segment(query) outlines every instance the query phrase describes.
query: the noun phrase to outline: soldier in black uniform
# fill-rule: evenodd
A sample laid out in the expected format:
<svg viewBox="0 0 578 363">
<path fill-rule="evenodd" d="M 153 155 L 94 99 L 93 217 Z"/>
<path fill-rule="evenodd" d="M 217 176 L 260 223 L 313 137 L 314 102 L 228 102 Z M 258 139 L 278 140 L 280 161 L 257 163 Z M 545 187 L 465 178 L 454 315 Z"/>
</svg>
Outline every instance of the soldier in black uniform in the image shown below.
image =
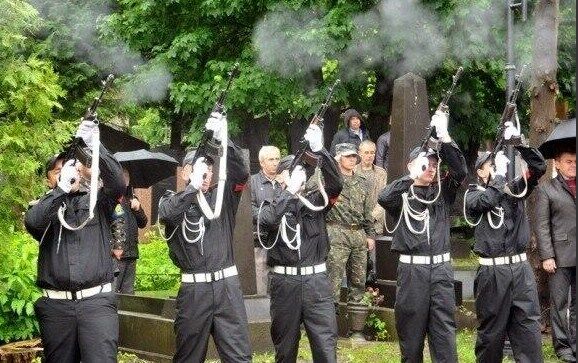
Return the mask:
<svg viewBox="0 0 578 363">
<path fill-rule="evenodd" d="M 527 193 L 522 193 L 526 186 L 525 181 L 521 178 L 508 182 L 506 178 L 508 159 L 503 152 L 496 153 L 494 170 L 489 152 L 478 158 L 476 167 L 479 185 L 471 185 L 465 198 L 467 218 L 476 223 L 474 252 L 481 258 L 474 285 L 474 291 L 476 299 L 476 313 L 479 324 L 476 345 L 476 357 L 479 362 L 501 362 L 503 357 L 503 349 L 506 333 L 510 340 L 516 361 L 525 362 L 542 362 L 540 324 L 540 311 L 535 278 L 525 252 L 530 238 L 530 231 L 525 210 L 525 200 L 537 185 L 540 178 L 546 172 L 546 163 L 539 151 L 533 148 L 520 146 L 516 147 L 529 168 L 529 177 L 527 181 Z M 512 124 L 505 132 L 507 139 L 520 134 Z M 516 198 L 511 194 L 523 194 Z"/>
<path fill-rule="evenodd" d="M 427 333 L 432 362 L 457 362 L 457 353 L 455 335 L 455 296 L 453 270 L 450 260 L 450 212 L 456 196 L 457 190 L 467 174 L 465 159 L 458 147 L 452 140 L 447 130 L 448 115 L 438 111 L 432 118 L 431 125 L 435 127 L 441 146 L 439 157 L 448 165 L 448 172 L 444 175 L 439 175 L 440 185 L 436 182 L 439 170 L 438 155 L 429 148 L 427 152 L 417 148 L 411 152 L 408 167 L 410 175 L 391 182 L 379 195 L 378 202 L 395 220 L 402 219 L 393 235 L 392 250 L 400 253 L 397 275 L 397 287 L 395 305 L 396 326 L 398 334 L 403 362 L 423 362 L 424 339 Z"/>
<path fill-rule="evenodd" d="M 201 209 L 198 192 L 203 192 L 212 207 L 217 199 L 218 188 L 211 188 L 212 170 L 211 159 L 200 158 L 191 166 L 195 153 L 188 153 L 183 162 L 182 177 L 189 182 L 184 191 L 177 193 L 167 193 L 159 202 L 159 219 L 165 226 L 171 260 L 182 271 L 182 282 L 177 298 L 177 315 L 175 320 L 176 346 L 175 362 L 204 362 L 207 352 L 209 336 L 213 336 L 221 360 L 228 362 L 251 362 L 251 353 L 246 312 L 237 269 L 234 263 L 233 248 L 233 232 L 236 212 L 242 191 L 249 176 L 249 169 L 244 160 L 241 149 L 229 140 L 228 144 L 226 164 L 226 180 L 223 199 L 222 212 L 218 218 L 210 220 Z M 209 155 L 216 157 L 222 151 L 213 145 L 226 137 L 224 117 L 214 112 L 207 122 L 206 129 L 214 131 L 214 139 L 209 144 Z"/>
<path fill-rule="evenodd" d="M 61 206 L 66 206 L 63 215 L 67 224 L 75 226 L 86 220 L 89 214 L 89 192 L 80 187 L 82 177 L 88 177 L 88 168 L 69 160 L 62 168 L 57 186 L 30 208 L 25 215 L 25 227 L 39 243 L 37 285 L 42 289 L 43 295 L 35 304 L 35 310 L 39 323 L 46 362 L 116 362 L 118 335 L 117 301 L 111 285 L 113 278 L 113 263 L 110 250 L 111 233 L 110 220 L 114 206 L 123 193 L 124 187 L 121 166 L 104 147 L 100 145 L 100 176 L 103 187 L 99 189 L 94 218 L 82 229 L 75 231 L 63 228 L 57 214 Z M 93 128 L 98 126 L 92 121 L 83 121 L 77 135 L 90 147 L 92 143 Z"/>
<path fill-rule="evenodd" d="M 341 191 L 343 182 L 336 163 L 327 150 L 323 148 L 322 133 L 318 126 L 311 126 L 305 135 L 311 149 L 319 158 L 327 199 L 323 197 L 318 187 L 302 193 L 314 206 L 323 206 L 325 200 L 329 201 L 326 207 L 316 212 L 305 206 L 297 196 L 306 180 L 306 173 L 301 166 L 297 166 L 287 182 L 286 188 L 278 193 L 275 198 L 264 203 L 259 220 L 259 225 L 268 232 L 269 238 L 268 264 L 271 270 L 271 304 L 270 311 L 272 320 L 271 333 L 276 352 L 276 362 L 296 362 L 300 335 L 300 325 L 304 324 L 310 343 L 314 362 L 336 362 L 337 327 L 332 288 L 326 270 L 326 261 L 329 248 L 329 243 L 326 230 L 325 216 Z M 287 238 L 282 237 L 279 228 L 285 228 L 285 221 L 288 225 Z M 292 161 L 284 159 L 286 169 Z M 297 228 L 301 231 L 296 234 L 292 231 Z"/>
</svg>

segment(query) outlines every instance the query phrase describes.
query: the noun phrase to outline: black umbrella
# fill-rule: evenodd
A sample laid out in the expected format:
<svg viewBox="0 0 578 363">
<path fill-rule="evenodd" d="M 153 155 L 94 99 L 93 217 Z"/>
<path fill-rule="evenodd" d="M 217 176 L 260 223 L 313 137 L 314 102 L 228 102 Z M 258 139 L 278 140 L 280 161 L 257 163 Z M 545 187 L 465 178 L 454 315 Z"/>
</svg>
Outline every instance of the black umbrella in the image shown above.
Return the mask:
<svg viewBox="0 0 578 363">
<path fill-rule="evenodd" d="M 540 151 L 546 159 L 550 159 L 555 158 L 560 151 L 570 147 L 571 148 L 575 148 L 576 142 L 576 118 L 559 123 L 555 128 L 548 138 L 539 148 Z"/>
<path fill-rule="evenodd" d="M 175 175 L 178 163 L 173 157 L 159 152 L 151 152 L 147 150 L 141 149 L 139 150 L 124 152 L 118 152 L 114 154 L 115 158 L 120 162 L 122 166 L 128 170 L 130 177 L 130 185 L 135 188 L 147 188 L 167 178 Z"/>
<path fill-rule="evenodd" d="M 150 148 L 149 144 L 118 129 L 110 125 L 107 125 L 101 122 L 99 126 L 101 142 L 110 152 L 123 152 L 141 149 L 148 149 Z"/>
</svg>

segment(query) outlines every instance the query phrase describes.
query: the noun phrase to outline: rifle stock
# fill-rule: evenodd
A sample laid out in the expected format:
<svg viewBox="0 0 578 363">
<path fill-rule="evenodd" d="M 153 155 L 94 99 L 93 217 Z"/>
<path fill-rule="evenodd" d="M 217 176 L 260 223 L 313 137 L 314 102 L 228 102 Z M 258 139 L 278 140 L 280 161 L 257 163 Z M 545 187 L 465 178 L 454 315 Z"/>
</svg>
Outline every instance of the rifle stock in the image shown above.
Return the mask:
<svg viewBox="0 0 578 363">
<path fill-rule="evenodd" d="M 296 166 L 302 164 L 307 165 L 316 166 L 318 161 L 318 157 L 310 151 L 307 141 L 302 137 L 300 141 L 300 147 L 293 160 L 289 168 L 289 171 L 292 172 Z M 329 89 L 328 94 L 326 98 L 315 115 L 311 118 L 310 125 L 317 125 L 321 128 L 323 128 L 323 118 L 329 107 L 332 101 L 334 95 L 335 89 L 340 82 L 342 82 L 338 78 Z"/>
<path fill-rule="evenodd" d="M 225 107 L 224 105 L 231 86 L 234 80 L 239 74 L 239 63 L 235 63 L 232 69 L 228 73 L 229 78 L 225 89 L 221 93 L 217 99 L 211 113 L 216 112 L 223 114 L 225 114 Z M 208 157 L 207 146 L 213 137 L 213 133 L 212 130 L 205 130 L 196 150 L 197 150 L 193 159 L 192 164 L 194 165 L 197 160 L 201 157 Z"/>
<path fill-rule="evenodd" d="M 460 66 L 455 73 L 452 78 L 452 84 L 446 93 L 446 94 L 438 106 L 436 111 L 448 112 L 449 108 L 448 103 L 450 99 L 453 94 L 459 80 L 463 74 L 464 68 Z M 430 125 L 427 127 L 425 136 L 422 140 L 421 147 L 422 151 L 427 149 L 431 139 L 435 133 L 435 128 Z"/>
</svg>

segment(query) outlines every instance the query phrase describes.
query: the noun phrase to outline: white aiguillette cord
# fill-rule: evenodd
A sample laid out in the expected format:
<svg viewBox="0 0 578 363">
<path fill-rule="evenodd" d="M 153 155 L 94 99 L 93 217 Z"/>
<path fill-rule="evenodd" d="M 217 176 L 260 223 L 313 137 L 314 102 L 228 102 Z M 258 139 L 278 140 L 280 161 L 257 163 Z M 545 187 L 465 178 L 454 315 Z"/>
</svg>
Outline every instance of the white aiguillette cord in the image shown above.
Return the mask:
<svg viewBox="0 0 578 363">
<path fill-rule="evenodd" d="M 316 206 L 314 205 L 307 199 L 299 193 L 298 192 L 297 196 L 302 203 L 309 209 L 316 212 L 324 210 L 327 206 L 329 202 L 329 199 L 322 182 L 321 176 L 321 172 L 319 172 L 318 175 L 318 180 L 317 182 L 319 190 L 323 199 L 323 205 L 321 206 Z"/>
<path fill-rule="evenodd" d="M 202 212 L 208 220 L 213 220 L 219 217 L 221 213 L 227 174 L 226 166 L 227 168 L 228 140 L 228 132 L 227 123 L 225 122 L 223 126 L 224 130 L 221 142 L 222 154 L 220 158 L 219 167 L 218 181 L 216 202 L 214 212 L 210 207 L 203 192 L 200 189 L 197 194 L 197 200 Z"/>
<path fill-rule="evenodd" d="M 501 228 L 503 226 L 505 218 L 504 215 L 504 211 L 502 207 L 495 207 L 486 213 L 489 224 L 491 228 L 496 230 Z M 466 190 L 464 195 L 463 208 L 463 215 L 466 222 L 470 227 L 476 227 L 480 224 L 483 217 L 483 213 L 476 222 L 472 222 L 467 215 L 466 206 L 467 196 L 470 191 Z M 499 220 L 498 224 L 494 223 L 492 215 L 498 216 Z M 485 191 L 486 189 L 478 185 L 477 189 L 481 191 Z"/>
<path fill-rule="evenodd" d="M 57 249 L 58 253 L 62 232 L 62 227 L 72 231 L 76 231 L 85 227 L 94 217 L 94 212 L 97 201 L 99 181 L 99 176 L 100 172 L 99 168 L 100 148 L 100 133 L 98 127 L 94 127 L 92 131 L 93 133 L 92 139 L 91 158 L 92 161 L 91 166 L 91 175 L 89 195 L 90 196 L 89 203 L 89 215 L 86 220 L 76 227 L 74 227 L 67 223 L 65 219 L 65 212 L 68 206 L 64 203 L 59 208 L 57 214 L 61 224 Z"/>
</svg>

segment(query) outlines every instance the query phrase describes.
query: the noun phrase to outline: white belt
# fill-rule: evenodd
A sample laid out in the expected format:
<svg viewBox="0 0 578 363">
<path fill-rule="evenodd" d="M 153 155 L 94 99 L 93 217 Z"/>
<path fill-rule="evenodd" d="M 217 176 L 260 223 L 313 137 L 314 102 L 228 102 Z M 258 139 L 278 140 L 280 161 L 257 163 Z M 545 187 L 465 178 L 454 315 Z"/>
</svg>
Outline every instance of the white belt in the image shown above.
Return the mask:
<svg viewBox="0 0 578 363">
<path fill-rule="evenodd" d="M 301 267 L 279 266 L 274 266 L 271 270 L 273 273 L 287 275 L 291 275 L 295 276 L 300 275 L 309 275 L 321 273 L 326 272 L 327 268 L 325 263 L 312 266 Z"/>
<path fill-rule="evenodd" d="M 526 253 L 524 253 L 511 256 L 506 256 L 491 258 L 486 258 L 480 257 L 479 260 L 480 265 L 486 266 L 501 265 L 505 265 L 519 263 L 527 260 L 527 256 Z"/>
<path fill-rule="evenodd" d="M 428 256 L 408 255 L 401 254 L 399 257 L 399 261 L 403 263 L 410 264 L 418 264 L 422 265 L 437 264 L 451 261 L 450 253 L 441 254 L 432 256 Z"/>
<path fill-rule="evenodd" d="M 56 290 L 44 289 L 42 291 L 43 296 L 51 299 L 64 300 L 77 300 L 90 297 L 98 294 L 103 293 L 112 292 L 112 286 L 111 282 L 106 284 L 100 285 L 94 287 L 81 290 L 75 292 L 69 291 L 60 291 Z"/>
<path fill-rule="evenodd" d="M 214 272 L 204 273 L 197 273 L 193 274 L 183 273 L 181 282 L 185 283 L 208 283 L 221 280 L 225 278 L 233 277 L 238 275 L 238 271 L 236 266 L 230 266 L 230 267 L 220 270 Z"/>
</svg>

